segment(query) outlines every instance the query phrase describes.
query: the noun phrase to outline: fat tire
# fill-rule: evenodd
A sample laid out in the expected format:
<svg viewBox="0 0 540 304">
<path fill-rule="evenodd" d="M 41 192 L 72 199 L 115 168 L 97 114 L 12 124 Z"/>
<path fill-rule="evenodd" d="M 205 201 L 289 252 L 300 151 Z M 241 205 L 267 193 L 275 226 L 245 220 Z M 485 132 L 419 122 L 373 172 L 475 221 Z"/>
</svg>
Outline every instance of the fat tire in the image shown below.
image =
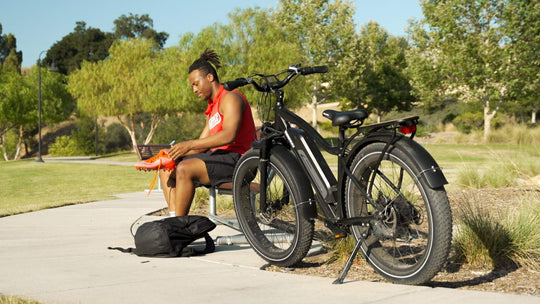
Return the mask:
<svg viewBox="0 0 540 304">
<path fill-rule="evenodd" d="M 428 186 L 427 182 L 422 176 L 420 164 L 397 146 L 392 146 L 384 157 L 384 162 L 396 167 L 403 168 L 405 173 L 418 189 L 423 205 L 416 208 L 425 214 L 424 220 L 428 222 L 425 234 L 416 234 L 427 238 L 423 254 L 417 257 L 413 254 L 409 257 L 395 258 L 388 254 L 391 250 L 382 245 L 384 242 L 395 243 L 399 241 L 397 237 L 393 240 L 382 240 L 381 235 L 374 232 L 377 227 L 372 227 L 368 229 L 357 226 L 352 227 L 353 233 L 357 241 L 362 238 L 361 250 L 368 262 L 377 272 L 390 281 L 395 283 L 416 285 L 426 283 L 431 279 L 441 270 L 449 255 L 452 235 L 452 215 L 448 198 L 444 187 L 433 189 Z M 370 170 L 370 166 L 377 162 L 386 143 L 372 143 L 360 150 L 352 162 L 350 168 L 354 176 L 358 177 L 367 176 Z M 358 192 L 354 193 L 353 183 L 348 179 L 345 190 L 346 213 L 349 217 L 363 215 L 361 210 L 369 210 L 368 205 L 358 199 Z M 394 245 L 399 253 L 408 244 L 404 244 L 399 246 Z M 418 249 L 416 245 L 410 245 L 411 249 Z M 410 266 L 406 265 L 408 261 L 414 261 Z M 366 188 L 364 193 L 370 190 Z M 414 244 L 414 240 L 409 242 Z"/>
<path fill-rule="evenodd" d="M 282 181 L 290 196 L 290 203 L 282 208 L 287 210 L 280 210 L 276 212 L 276 219 L 280 212 L 290 212 L 286 219 L 290 220 L 292 228 L 288 228 L 290 240 L 284 245 L 280 242 L 275 241 L 272 232 L 261 229 L 261 221 L 257 206 L 252 205 L 252 196 L 253 192 L 250 188 L 250 184 L 258 173 L 259 155 L 259 150 L 253 149 L 249 150 L 241 157 L 236 166 L 233 176 L 233 196 L 235 211 L 241 228 L 249 243 L 259 256 L 271 264 L 282 267 L 291 266 L 301 261 L 310 249 L 313 238 L 314 228 L 314 221 L 310 216 L 310 208 L 314 208 L 313 192 L 306 176 L 294 156 L 285 147 L 277 145 L 272 148 L 269 163 L 269 167 L 276 173 L 273 182 L 278 184 Z"/>
</svg>

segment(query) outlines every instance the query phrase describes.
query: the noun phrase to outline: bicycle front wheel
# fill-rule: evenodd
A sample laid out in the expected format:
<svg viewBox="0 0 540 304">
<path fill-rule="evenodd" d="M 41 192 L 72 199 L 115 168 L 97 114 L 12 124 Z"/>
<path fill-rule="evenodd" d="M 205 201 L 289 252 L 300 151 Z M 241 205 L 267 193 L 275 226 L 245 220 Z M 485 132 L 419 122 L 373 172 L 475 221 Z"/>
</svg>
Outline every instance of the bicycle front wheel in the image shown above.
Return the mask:
<svg viewBox="0 0 540 304">
<path fill-rule="evenodd" d="M 233 195 L 235 210 L 240 226 L 248 241 L 256 253 L 271 264 L 283 267 L 291 266 L 302 260 L 309 250 L 313 238 L 314 222 L 310 217 L 309 205 L 313 203 L 311 187 L 304 184 L 307 180 L 297 162 L 292 156 L 290 152 L 282 146 L 273 147 L 268 167 L 266 198 L 265 204 L 261 204 L 259 187 L 261 178 L 259 167 L 259 150 L 250 150 L 243 155 L 237 165 L 233 177 Z"/>
<path fill-rule="evenodd" d="M 392 282 L 406 284 L 422 284 L 428 281 L 441 270 L 448 256 L 451 242 L 452 218 L 450 206 L 444 187 L 431 189 L 424 179 L 420 179 L 421 173 L 419 164 L 398 146 L 394 147 L 387 152 L 378 166 L 385 143 L 373 143 L 362 149 L 351 163 L 351 171 L 360 184 L 360 188 L 349 178 L 346 184 L 345 195 L 347 215 L 351 217 L 360 216 L 374 216 L 368 227 L 353 226 L 352 230 L 356 239 L 363 239 L 361 249 L 367 260 L 379 274 Z"/>
</svg>

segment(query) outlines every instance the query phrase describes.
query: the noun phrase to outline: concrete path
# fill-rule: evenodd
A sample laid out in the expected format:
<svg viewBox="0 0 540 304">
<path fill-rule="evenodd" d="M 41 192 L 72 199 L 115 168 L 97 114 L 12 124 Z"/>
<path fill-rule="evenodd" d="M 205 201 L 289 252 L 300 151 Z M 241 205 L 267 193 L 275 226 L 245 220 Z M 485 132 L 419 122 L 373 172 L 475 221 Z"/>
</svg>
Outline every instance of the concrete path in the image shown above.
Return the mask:
<svg viewBox="0 0 540 304">
<path fill-rule="evenodd" d="M 106 249 L 110 246 L 132 247 L 134 243 L 129 228 L 140 216 L 164 207 L 164 202 L 160 193 L 155 192 L 149 197 L 141 192 L 119 195 L 119 199 L 64 207 L 0 218 L 0 293 L 33 299 L 46 303 L 254 303 L 410 303 L 418 304 L 455 303 L 540 303 L 539 297 L 470 291 L 354 281 L 348 281 L 340 286 L 332 285 L 333 278 L 322 278 L 258 270 L 264 263 L 249 246 L 217 246 L 216 252 L 205 256 L 186 258 L 145 258 Z M 213 237 L 235 234 L 235 230 L 220 225 L 211 233 Z M 137 224 L 153 218 L 142 218 Z"/>
</svg>

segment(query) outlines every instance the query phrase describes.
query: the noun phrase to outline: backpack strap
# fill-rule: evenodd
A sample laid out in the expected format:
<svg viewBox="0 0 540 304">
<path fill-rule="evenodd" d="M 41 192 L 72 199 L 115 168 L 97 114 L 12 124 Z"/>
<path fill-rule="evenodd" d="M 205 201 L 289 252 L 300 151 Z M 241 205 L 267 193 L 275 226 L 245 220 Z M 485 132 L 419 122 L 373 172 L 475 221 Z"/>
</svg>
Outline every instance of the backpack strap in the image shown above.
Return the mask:
<svg viewBox="0 0 540 304">
<path fill-rule="evenodd" d="M 180 254 L 181 257 L 187 257 L 196 255 L 200 255 L 214 252 L 215 250 L 215 245 L 213 240 L 210 235 L 206 232 L 203 236 L 204 236 L 206 244 L 204 249 L 203 250 L 199 250 L 189 246 L 187 246 L 183 248 L 181 253 Z"/>
<path fill-rule="evenodd" d="M 130 248 L 114 247 L 108 247 L 109 250 L 116 250 L 120 251 L 124 253 L 133 253 L 135 249 L 136 248 Z"/>
<path fill-rule="evenodd" d="M 211 253 L 215 251 L 215 246 L 214 241 L 207 232 L 204 234 L 205 242 L 206 240 L 206 245 L 204 251 L 202 252 L 203 254 L 210 253 Z"/>
</svg>

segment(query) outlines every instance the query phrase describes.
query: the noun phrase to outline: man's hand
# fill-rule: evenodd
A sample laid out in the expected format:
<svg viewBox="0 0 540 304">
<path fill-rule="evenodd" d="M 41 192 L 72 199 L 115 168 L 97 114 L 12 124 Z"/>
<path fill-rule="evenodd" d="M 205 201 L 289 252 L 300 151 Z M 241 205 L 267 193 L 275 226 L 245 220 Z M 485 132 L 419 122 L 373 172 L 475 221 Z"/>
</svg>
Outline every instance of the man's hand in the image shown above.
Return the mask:
<svg viewBox="0 0 540 304">
<path fill-rule="evenodd" d="M 185 141 L 176 144 L 171 147 L 168 152 L 170 158 L 175 160 L 184 156 L 186 156 L 191 149 L 191 141 Z"/>
</svg>

